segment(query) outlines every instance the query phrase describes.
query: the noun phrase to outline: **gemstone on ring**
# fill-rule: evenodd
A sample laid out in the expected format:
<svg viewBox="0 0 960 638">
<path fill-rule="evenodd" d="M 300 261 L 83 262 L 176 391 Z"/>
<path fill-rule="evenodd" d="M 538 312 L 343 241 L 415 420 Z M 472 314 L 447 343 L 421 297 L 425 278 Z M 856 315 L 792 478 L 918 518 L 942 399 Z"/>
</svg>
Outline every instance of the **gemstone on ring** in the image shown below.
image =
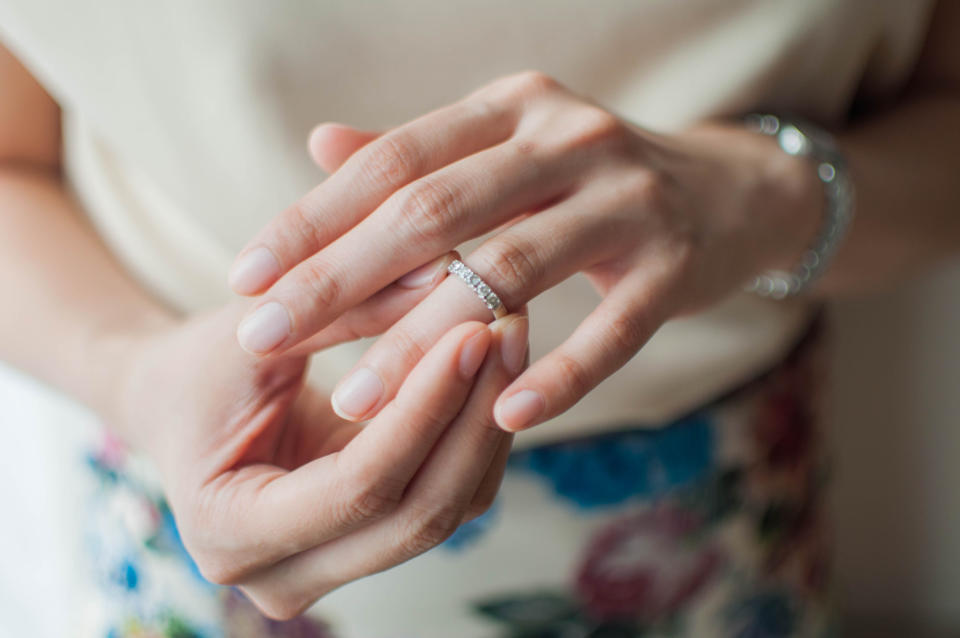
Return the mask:
<svg viewBox="0 0 960 638">
<path fill-rule="evenodd" d="M 498 296 L 489 285 L 485 283 L 482 279 L 460 260 L 453 260 L 448 267 L 448 272 L 455 275 L 477 294 L 478 298 L 485 304 L 487 308 L 493 312 L 496 319 L 506 315 L 507 312 Z"/>
</svg>

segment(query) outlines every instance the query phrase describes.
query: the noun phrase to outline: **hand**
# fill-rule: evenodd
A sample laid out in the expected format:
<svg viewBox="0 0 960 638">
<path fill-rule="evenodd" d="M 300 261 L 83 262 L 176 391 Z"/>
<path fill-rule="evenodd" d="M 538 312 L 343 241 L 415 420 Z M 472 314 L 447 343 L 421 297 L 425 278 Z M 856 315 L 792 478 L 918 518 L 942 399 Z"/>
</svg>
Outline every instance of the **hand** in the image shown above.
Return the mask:
<svg viewBox="0 0 960 638">
<path fill-rule="evenodd" d="M 241 324 L 241 345 L 261 355 L 282 353 L 311 335 L 398 274 L 493 228 L 500 230 L 464 260 L 499 293 L 507 308 L 515 308 L 577 272 L 584 272 L 603 300 L 565 342 L 535 363 L 496 402 L 498 425 L 513 432 L 561 413 L 631 358 L 665 320 L 713 304 L 763 268 L 790 266 L 813 236 L 820 213 L 822 193 L 806 161 L 783 154 L 773 140 L 735 126 L 703 125 L 674 136 L 655 134 L 632 125 L 538 73 L 525 73 L 496 81 L 461 100 L 383 134 L 352 133 L 367 142 L 331 176 L 266 227 L 238 256 L 231 285 L 238 293 L 263 294 L 254 313 Z M 359 375 L 341 383 L 334 395 L 338 413 L 349 419 L 369 418 L 390 401 L 408 372 L 443 332 L 456 323 L 490 314 L 461 282 L 447 281 L 388 331 L 358 362 Z M 268 313 L 275 317 L 267 339 L 244 339 L 246 329 Z M 343 141 L 351 134 L 325 127 L 315 135 Z"/>
<path fill-rule="evenodd" d="M 238 585 L 267 616 L 289 619 L 337 586 L 404 561 L 442 542 L 463 521 L 479 515 L 493 503 L 513 438 L 494 427 L 492 401 L 525 364 L 527 320 L 515 314 L 490 326 L 472 321 L 452 328 L 427 352 L 404 382 L 394 401 L 366 426 L 345 422 L 331 412 L 328 397 L 302 382 L 308 354 L 292 350 L 284 355 L 261 360 L 238 348 L 233 329 L 250 302 L 242 302 L 126 341 L 125 373 L 116 386 L 116 401 L 104 418 L 120 432 L 138 432 L 135 444 L 155 460 L 185 545 L 206 578 L 216 583 Z M 387 326 L 427 291 L 393 286 L 347 313 L 314 338 L 314 344 L 330 343 Z"/>
</svg>

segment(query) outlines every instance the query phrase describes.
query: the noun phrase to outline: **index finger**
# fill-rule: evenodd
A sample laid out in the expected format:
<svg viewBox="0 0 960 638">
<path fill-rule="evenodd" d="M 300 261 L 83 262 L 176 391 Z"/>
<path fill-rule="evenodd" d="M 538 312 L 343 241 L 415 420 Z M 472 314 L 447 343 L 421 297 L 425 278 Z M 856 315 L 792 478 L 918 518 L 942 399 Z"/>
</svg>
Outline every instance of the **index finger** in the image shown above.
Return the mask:
<svg viewBox="0 0 960 638">
<path fill-rule="evenodd" d="M 513 114 L 508 110 L 481 99 L 470 97 L 433 111 L 386 133 L 357 150 L 337 171 L 271 221 L 242 249 L 231 268 L 229 282 L 232 289 L 239 294 L 252 295 L 261 293 L 289 270 L 351 228 L 375 209 L 394 191 L 444 165 L 506 139 L 513 129 Z"/>
<path fill-rule="evenodd" d="M 446 428 L 463 407 L 491 341 L 491 333 L 485 324 L 469 321 L 450 330 L 422 360 L 390 405 L 353 437 L 343 450 L 316 459 L 290 472 L 268 465 L 249 465 L 210 484 L 213 496 L 203 499 L 216 520 L 199 524 L 213 537 L 213 552 L 221 555 L 225 572 L 214 567 L 213 580 L 229 583 L 284 558 L 368 524 L 390 512 L 398 504 L 407 485 Z M 226 538 L 233 544 L 225 548 Z M 217 529 L 230 532 L 216 534 Z"/>
</svg>

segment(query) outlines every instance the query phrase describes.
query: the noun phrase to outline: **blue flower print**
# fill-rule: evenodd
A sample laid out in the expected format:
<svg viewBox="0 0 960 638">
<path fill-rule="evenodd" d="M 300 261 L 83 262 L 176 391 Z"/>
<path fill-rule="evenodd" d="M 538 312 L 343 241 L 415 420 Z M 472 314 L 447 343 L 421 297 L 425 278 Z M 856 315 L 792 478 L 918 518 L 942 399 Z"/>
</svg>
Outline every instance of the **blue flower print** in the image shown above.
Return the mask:
<svg viewBox="0 0 960 638">
<path fill-rule="evenodd" d="M 795 602 L 786 592 L 776 591 L 765 591 L 755 593 L 736 602 L 727 612 L 728 627 L 731 631 L 730 635 L 736 638 L 787 638 L 794 635 L 799 621 L 799 613 Z"/>
<path fill-rule="evenodd" d="M 461 525 L 440 547 L 457 552 L 462 551 L 472 545 L 496 523 L 498 506 L 496 501 L 485 513 Z"/>
<path fill-rule="evenodd" d="M 632 499 L 650 499 L 664 494 L 668 491 L 691 484 L 706 475 L 713 463 L 713 426 L 706 415 L 697 413 L 662 428 L 624 431 L 582 440 L 548 445 L 516 453 L 510 458 L 510 467 L 535 473 L 545 479 L 557 494 L 583 509 L 617 505 Z"/>
</svg>

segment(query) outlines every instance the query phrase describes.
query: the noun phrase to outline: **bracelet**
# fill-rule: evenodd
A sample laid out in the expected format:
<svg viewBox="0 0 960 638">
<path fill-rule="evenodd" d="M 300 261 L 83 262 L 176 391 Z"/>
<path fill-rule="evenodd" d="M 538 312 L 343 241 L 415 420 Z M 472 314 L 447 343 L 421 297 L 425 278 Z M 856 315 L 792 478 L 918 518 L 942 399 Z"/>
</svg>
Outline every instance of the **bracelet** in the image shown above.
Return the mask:
<svg viewBox="0 0 960 638">
<path fill-rule="evenodd" d="M 825 201 L 824 220 L 812 245 L 804 252 L 798 265 L 790 271 L 772 270 L 758 275 L 743 288 L 747 291 L 766 297 L 780 299 L 798 294 L 822 274 L 846 234 L 854 214 L 854 189 L 843 157 L 831 136 L 825 131 L 805 121 L 790 120 L 769 114 L 750 114 L 744 120 L 748 130 L 776 137 L 780 148 L 789 155 L 811 158 L 816 164 L 817 175 L 824 187 Z"/>
</svg>

